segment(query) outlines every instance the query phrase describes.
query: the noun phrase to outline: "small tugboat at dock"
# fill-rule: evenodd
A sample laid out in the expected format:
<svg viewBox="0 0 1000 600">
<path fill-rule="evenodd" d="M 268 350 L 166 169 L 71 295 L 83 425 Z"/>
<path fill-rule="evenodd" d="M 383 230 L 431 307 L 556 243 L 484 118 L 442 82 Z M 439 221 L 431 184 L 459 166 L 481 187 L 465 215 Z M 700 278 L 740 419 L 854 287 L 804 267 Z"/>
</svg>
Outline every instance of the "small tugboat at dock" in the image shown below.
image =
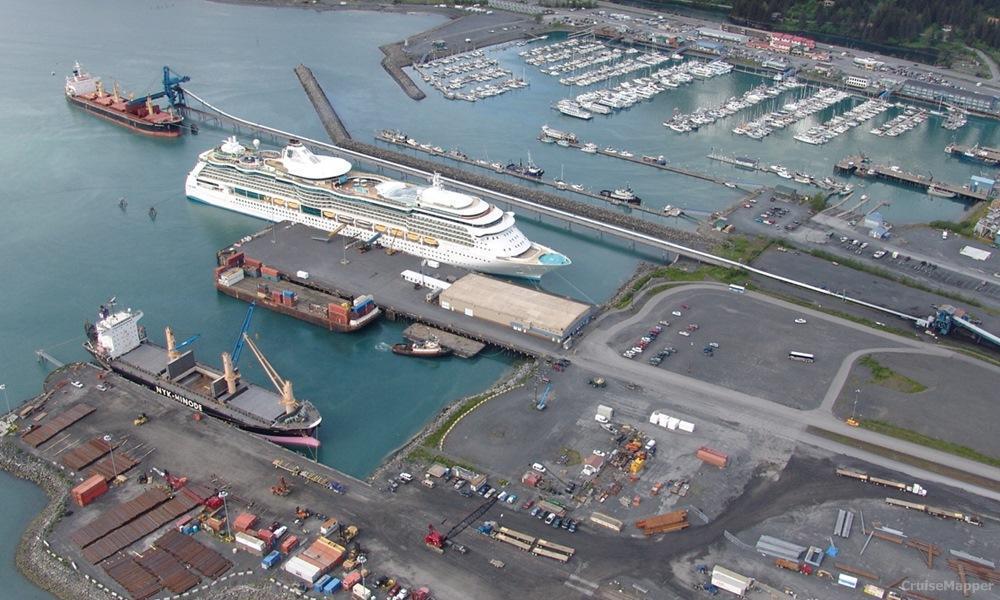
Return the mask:
<svg viewBox="0 0 1000 600">
<path fill-rule="evenodd" d="M 392 347 L 392 352 L 401 355 L 419 357 L 434 358 L 447 356 L 451 354 L 451 350 L 440 345 L 436 339 L 432 339 L 419 342 L 394 344 Z"/>
</svg>

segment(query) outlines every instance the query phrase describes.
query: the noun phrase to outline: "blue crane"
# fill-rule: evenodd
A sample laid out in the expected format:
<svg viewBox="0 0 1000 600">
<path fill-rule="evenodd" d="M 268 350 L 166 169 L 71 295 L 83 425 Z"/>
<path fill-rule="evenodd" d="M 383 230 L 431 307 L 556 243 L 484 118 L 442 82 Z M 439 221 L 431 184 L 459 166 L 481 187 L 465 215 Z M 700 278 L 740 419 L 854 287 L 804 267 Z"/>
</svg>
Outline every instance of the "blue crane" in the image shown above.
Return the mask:
<svg viewBox="0 0 1000 600">
<path fill-rule="evenodd" d="M 544 390 L 540 397 L 536 406 L 536 410 L 544 410 L 546 407 L 546 402 L 552 387 L 552 383 L 549 383 Z"/>
<path fill-rule="evenodd" d="M 180 84 L 190 81 L 190 77 L 186 76 L 182 76 L 172 71 L 169 66 L 163 66 L 163 90 L 152 94 L 131 100 L 128 104 L 131 106 L 143 104 L 149 99 L 154 100 L 165 96 L 172 107 L 185 106 L 185 99 L 184 92 Z"/>
<path fill-rule="evenodd" d="M 185 347 L 189 345 L 195 341 L 200 337 L 201 333 L 192 336 L 180 343 L 175 346 L 175 350 L 180 350 Z"/>
<path fill-rule="evenodd" d="M 233 365 L 235 366 L 238 362 L 244 346 L 244 335 L 248 330 L 250 325 L 256 302 L 252 302 L 249 306 L 239 333 L 233 347 L 232 356 Z"/>
</svg>

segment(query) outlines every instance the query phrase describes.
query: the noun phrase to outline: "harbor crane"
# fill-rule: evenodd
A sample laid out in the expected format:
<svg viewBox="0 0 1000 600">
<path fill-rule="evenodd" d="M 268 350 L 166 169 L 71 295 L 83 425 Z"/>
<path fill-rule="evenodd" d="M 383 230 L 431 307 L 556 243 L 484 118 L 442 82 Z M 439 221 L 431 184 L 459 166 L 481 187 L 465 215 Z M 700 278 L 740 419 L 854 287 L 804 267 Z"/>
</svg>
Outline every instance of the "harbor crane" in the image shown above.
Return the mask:
<svg viewBox="0 0 1000 600">
<path fill-rule="evenodd" d="M 281 377 L 260 350 L 247 333 L 243 332 L 242 337 L 246 344 L 255 356 L 272 383 L 276 388 L 281 396 L 280 402 L 284 408 L 286 416 L 293 414 L 299 405 L 293 394 L 292 382 Z"/>
<path fill-rule="evenodd" d="M 431 523 L 428 526 L 429 533 L 425 536 L 424 541 L 428 548 L 442 554 L 445 547 L 454 544 L 450 540 L 466 529 L 471 524 L 487 513 L 497 501 L 497 497 L 488 500 L 482 504 L 447 532 L 443 534 L 435 529 Z"/>
<path fill-rule="evenodd" d="M 186 102 L 184 90 L 179 85 L 190 81 L 190 77 L 180 75 L 171 70 L 169 66 L 163 66 L 163 90 L 141 97 L 129 100 L 128 105 L 133 106 L 144 104 L 150 101 L 163 97 L 167 98 L 170 105 L 175 108 L 181 106 L 186 106 Z"/>
</svg>

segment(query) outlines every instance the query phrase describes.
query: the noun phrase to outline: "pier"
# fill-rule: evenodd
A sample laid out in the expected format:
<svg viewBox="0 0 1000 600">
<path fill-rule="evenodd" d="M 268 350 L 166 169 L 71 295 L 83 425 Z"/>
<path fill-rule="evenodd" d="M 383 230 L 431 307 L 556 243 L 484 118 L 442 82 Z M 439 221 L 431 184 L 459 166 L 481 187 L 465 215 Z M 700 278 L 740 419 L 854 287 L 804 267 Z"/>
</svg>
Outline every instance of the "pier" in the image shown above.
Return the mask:
<svg viewBox="0 0 1000 600">
<path fill-rule="evenodd" d="M 966 186 L 960 186 L 935 180 L 930 177 L 911 172 L 894 165 L 885 165 L 872 162 L 869 158 L 863 155 L 846 156 L 833 167 L 836 173 L 844 175 L 853 175 L 864 178 L 870 178 L 883 180 L 920 189 L 927 192 L 933 187 L 937 192 L 932 194 L 944 197 L 953 194 L 954 198 L 970 201 L 984 201 L 989 198 L 991 190 L 974 190 Z"/>
<path fill-rule="evenodd" d="M 976 145 L 971 146 L 953 143 L 946 146 L 945 152 L 956 157 L 984 163 L 991 166 L 996 166 L 1000 165 L 1000 149 Z"/>
<path fill-rule="evenodd" d="M 486 345 L 482 342 L 473 340 L 442 330 L 419 323 L 415 323 L 404 329 L 403 336 L 412 342 L 418 342 L 430 339 L 437 339 L 440 345 L 451 350 L 454 355 L 463 358 L 470 358 L 478 354 Z"/>
<path fill-rule="evenodd" d="M 294 70 L 307 96 L 317 112 L 319 118 L 331 139 L 338 143 L 351 139 L 351 135 L 337 114 L 329 100 L 310 69 L 300 63 Z"/>
</svg>

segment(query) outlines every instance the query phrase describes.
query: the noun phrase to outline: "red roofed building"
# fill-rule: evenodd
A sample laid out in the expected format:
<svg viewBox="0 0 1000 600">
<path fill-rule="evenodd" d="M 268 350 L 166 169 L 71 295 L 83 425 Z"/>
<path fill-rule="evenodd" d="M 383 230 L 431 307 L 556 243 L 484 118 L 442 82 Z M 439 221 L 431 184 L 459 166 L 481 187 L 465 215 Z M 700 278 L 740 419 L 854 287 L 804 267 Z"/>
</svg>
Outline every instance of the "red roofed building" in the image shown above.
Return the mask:
<svg viewBox="0 0 1000 600">
<path fill-rule="evenodd" d="M 770 33 L 769 49 L 784 53 L 790 53 L 794 52 L 799 53 L 811 51 L 815 48 L 815 41 L 804 37 L 786 33 Z"/>
</svg>

